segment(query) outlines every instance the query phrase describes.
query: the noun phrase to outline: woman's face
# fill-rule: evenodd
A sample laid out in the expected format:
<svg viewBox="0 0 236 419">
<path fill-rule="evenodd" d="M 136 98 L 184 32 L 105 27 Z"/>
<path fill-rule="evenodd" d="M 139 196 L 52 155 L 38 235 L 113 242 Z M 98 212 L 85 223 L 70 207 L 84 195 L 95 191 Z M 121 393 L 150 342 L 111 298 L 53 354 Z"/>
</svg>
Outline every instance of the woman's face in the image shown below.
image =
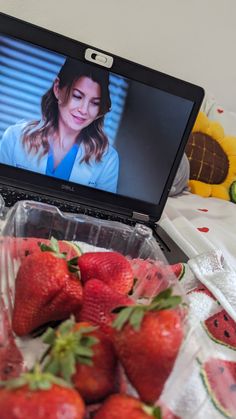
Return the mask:
<svg viewBox="0 0 236 419">
<path fill-rule="evenodd" d="M 58 100 L 59 117 L 59 121 L 63 123 L 64 127 L 78 134 L 83 129 L 88 126 L 98 117 L 100 109 L 101 89 L 99 84 L 86 76 L 83 76 L 74 83 L 70 92 L 69 98 L 65 102 L 66 87 L 59 89 L 59 81 L 56 81 L 54 85 L 54 93 Z"/>
</svg>

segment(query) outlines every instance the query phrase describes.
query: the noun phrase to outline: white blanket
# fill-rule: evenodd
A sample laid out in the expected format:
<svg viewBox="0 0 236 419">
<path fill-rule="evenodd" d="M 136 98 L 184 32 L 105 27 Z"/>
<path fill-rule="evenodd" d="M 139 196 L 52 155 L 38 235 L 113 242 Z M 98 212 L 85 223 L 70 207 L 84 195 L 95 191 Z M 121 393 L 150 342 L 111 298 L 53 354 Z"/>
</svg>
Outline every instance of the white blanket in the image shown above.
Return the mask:
<svg viewBox="0 0 236 419">
<path fill-rule="evenodd" d="M 234 269 L 236 269 L 236 204 L 227 201 L 214 198 L 203 198 L 197 195 L 186 192 L 175 197 L 169 197 L 166 204 L 163 215 L 159 223 L 181 248 L 186 253 L 189 258 L 193 257 L 210 250 L 221 250 L 225 258 Z"/>
</svg>

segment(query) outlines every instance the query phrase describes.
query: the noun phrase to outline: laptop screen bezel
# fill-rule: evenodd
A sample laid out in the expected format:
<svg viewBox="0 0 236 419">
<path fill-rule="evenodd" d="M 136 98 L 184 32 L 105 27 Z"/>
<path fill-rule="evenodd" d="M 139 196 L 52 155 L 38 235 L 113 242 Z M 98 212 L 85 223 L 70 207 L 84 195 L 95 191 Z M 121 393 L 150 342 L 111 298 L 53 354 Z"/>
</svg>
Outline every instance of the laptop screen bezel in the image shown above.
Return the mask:
<svg viewBox="0 0 236 419">
<path fill-rule="evenodd" d="M 99 48 L 98 50 L 103 53 L 112 56 L 113 62 L 111 72 L 136 81 L 140 82 L 169 93 L 191 101 L 193 105 L 181 142 L 159 202 L 156 204 L 152 204 L 136 199 L 84 186 L 74 183 L 52 178 L 45 175 L 41 175 L 21 169 L 17 169 L 0 163 L 0 175 L 5 178 L 13 181 L 20 178 L 22 185 L 34 184 L 36 192 L 38 187 L 42 188 L 47 184 L 47 193 L 52 196 L 59 195 L 78 203 L 82 201 L 88 202 L 97 207 L 104 207 L 104 201 L 107 209 L 116 210 L 116 212 L 123 212 L 132 216 L 132 212 L 136 212 L 148 215 L 151 219 L 158 221 L 162 213 L 165 204 L 192 128 L 204 96 L 204 90 L 200 87 L 186 81 L 181 80 L 169 75 L 133 62 L 110 53 Z M 0 12 L 0 33 L 31 43 L 66 56 L 80 60 L 82 62 L 87 62 L 85 58 L 85 52 L 87 48 L 95 49 L 95 47 L 90 45 L 85 44 L 49 30 L 4 14 Z M 89 64 L 100 67 L 99 64 Z"/>
</svg>

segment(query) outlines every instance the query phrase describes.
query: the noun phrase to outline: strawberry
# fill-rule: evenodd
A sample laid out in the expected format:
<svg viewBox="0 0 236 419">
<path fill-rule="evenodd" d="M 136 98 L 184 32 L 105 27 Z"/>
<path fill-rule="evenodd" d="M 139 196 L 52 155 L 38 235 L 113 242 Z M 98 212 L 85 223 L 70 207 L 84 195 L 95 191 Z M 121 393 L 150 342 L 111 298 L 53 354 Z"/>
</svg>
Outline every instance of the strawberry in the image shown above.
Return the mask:
<svg viewBox="0 0 236 419">
<path fill-rule="evenodd" d="M 88 323 L 75 323 L 73 319 L 70 319 L 61 324 L 56 331 L 49 327 L 43 337 L 43 342 L 50 344 L 46 357 L 44 370 L 61 376 L 65 379 L 73 382 L 73 384 L 87 403 L 94 403 L 99 401 L 104 398 L 115 390 L 117 366 L 117 359 L 114 352 L 114 349 L 109 339 L 100 331 L 95 327 Z"/>
<path fill-rule="evenodd" d="M 19 259 L 21 261 L 27 256 L 40 250 L 40 245 L 50 246 L 51 243 L 49 239 L 30 237 L 1 237 L 1 245 L 5 246 L 9 255 L 13 259 Z M 58 244 L 60 252 L 66 252 L 68 259 L 78 256 L 82 254 L 81 250 L 75 243 L 67 241 L 58 241 Z"/>
<path fill-rule="evenodd" d="M 88 252 L 79 257 L 78 263 L 81 275 L 82 282 L 86 283 L 89 279 L 94 278 L 98 279 L 102 281 L 108 285 L 114 290 L 123 294 L 128 294 L 131 289 L 133 285 L 133 275 L 131 267 L 129 261 L 121 254 L 117 252 Z"/>
<path fill-rule="evenodd" d="M 47 373 L 43 373 L 36 367 L 34 371 L 30 373 L 24 373 L 19 378 L 10 380 L 6 383 L 4 388 L 0 388 L 0 415 L 1 419 L 40 419 L 44 418 L 51 419 L 59 418 L 76 419 L 83 419 L 85 415 L 85 406 L 83 401 L 78 392 L 71 388 L 61 379 Z"/>
<path fill-rule="evenodd" d="M 83 291 L 83 298 L 82 307 L 80 311 L 76 314 L 76 320 L 81 321 L 87 321 L 94 325 L 98 325 L 105 335 L 111 336 L 113 333 L 112 322 L 116 316 L 112 312 L 112 310 L 119 306 L 125 306 L 129 305 L 134 304 L 134 301 L 129 297 L 119 293 L 112 289 L 102 281 L 95 279 L 91 279 L 85 283 Z"/>
<path fill-rule="evenodd" d="M 15 333 L 21 337 L 31 332 L 40 326 L 52 321 L 61 320 L 68 318 L 70 314 L 76 311 L 81 304 L 82 300 L 82 286 L 75 271 L 76 267 L 77 258 L 67 262 L 64 254 L 59 253 L 57 242 L 52 239 L 52 248 L 46 247 L 45 251 L 36 252 L 26 257 L 22 262 L 16 277 L 15 290 L 15 298 L 13 312 L 12 326 Z"/>
<path fill-rule="evenodd" d="M 180 309 L 173 308 L 180 303 L 181 299 L 179 296 L 172 296 L 172 290 L 169 288 L 161 293 L 153 299 L 151 304 L 147 305 L 135 305 L 121 309 L 113 324 L 115 329 L 114 338 L 114 342 L 118 357 L 122 364 L 129 380 L 137 391 L 141 399 L 147 403 L 154 403 L 159 397 L 163 389 L 165 383 L 172 369 L 183 339 L 183 315 Z"/>
<path fill-rule="evenodd" d="M 109 397 L 98 410 L 95 414 L 94 419 L 151 419 L 153 418 L 162 419 L 160 407 L 151 407 L 144 404 L 140 400 L 128 395 L 122 394 L 116 394 Z"/>
</svg>

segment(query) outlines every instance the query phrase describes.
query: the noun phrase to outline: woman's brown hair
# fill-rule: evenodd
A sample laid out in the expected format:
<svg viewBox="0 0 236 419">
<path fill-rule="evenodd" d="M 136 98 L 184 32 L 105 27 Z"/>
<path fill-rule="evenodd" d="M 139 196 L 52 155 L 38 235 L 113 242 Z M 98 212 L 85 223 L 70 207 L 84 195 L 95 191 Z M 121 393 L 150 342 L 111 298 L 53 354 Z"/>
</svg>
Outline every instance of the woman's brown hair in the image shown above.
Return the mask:
<svg viewBox="0 0 236 419">
<path fill-rule="evenodd" d="M 109 75 L 107 71 L 94 67 L 85 63 L 80 63 L 72 58 L 67 58 L 58 75 L 59 83 L 59 89 L 66 87 L 65 102 L 69 99 L 70 94 L 74 84 L 80 77 L 87 77 L 98 83 L 101 89 L 101 95 L 99 111 L 100 116 L 87 127 L 82 130 L 77 139 L 77 143 L 83 144 L 85 151 L 82 161 L 89 163 L 91 157 L 94 157 L 97 162 L 101 161 L 102 156 L 108 145 L 108 139 L 103 130 L 104 116 L 109 110 L 111 106 L 111 102 L 109 92 Z M 49 149 L 48 137 L 57 131 L 58 127 L 58 102 L 55 96 L 53 86 L 42 96 L 41 105 L 42 119 L 39 121 L 33 121 L 27 124 L 24 130 L 22 140 L 24 145 L 28 146 L 29 152 L 37 153 L 41 146 L 43 146 L 43 150 L 40 156 L 41 157 L 47 153 Z"/>
</svg>

